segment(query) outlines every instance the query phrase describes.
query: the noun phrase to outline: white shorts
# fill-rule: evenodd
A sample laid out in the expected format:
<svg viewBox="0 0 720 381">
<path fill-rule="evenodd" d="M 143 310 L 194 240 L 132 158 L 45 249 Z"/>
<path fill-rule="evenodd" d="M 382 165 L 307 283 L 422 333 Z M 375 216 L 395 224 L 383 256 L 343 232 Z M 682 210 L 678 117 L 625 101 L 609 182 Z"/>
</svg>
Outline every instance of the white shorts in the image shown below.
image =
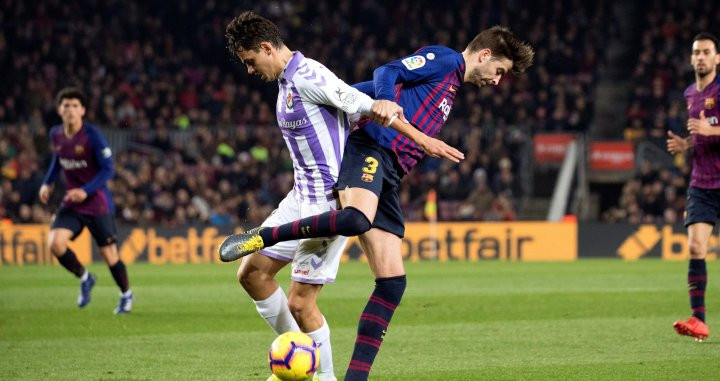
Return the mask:
<svg viewBox="0 0 720 381">
<path fill-rule="evenodd" d="M 272 246 L 263 249 L 258 252 L 269 257 L 292 263 L 291 268 L 291 279 L 298 282 L 314 284 L 333 283 L 337 274 L 340 260 L 348 238 L 340 235 L 332 237 L 314 238 L 280 242 Z M 278 226 L 301 219 L 337 209 L 337 201 L 323 202 L 316 204 L 303 203 L 295 199 L 292 190 L 280 203 L 278 208 L 274 210 L 261 226 Z"/>
</svg>

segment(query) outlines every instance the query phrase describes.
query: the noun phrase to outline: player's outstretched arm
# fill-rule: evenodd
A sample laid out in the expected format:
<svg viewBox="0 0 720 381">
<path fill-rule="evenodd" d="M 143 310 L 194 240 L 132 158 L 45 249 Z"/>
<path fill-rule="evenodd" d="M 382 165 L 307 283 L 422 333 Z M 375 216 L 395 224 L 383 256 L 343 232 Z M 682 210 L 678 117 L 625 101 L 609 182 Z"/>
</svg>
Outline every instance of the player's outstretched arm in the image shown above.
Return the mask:
<svg viewBox="0 0 720 381">
<path fill-rule="evenodd" d="M 316 104 L 328 105 L 340 109 L 349 114 L 359 113 L 372 118 L 374 122 L 386 126 L 390 123 L 390 119 L 394 114 L 402 115 L 403 109 L 396 102 L 387 100 L 375 100 L 366 94 L 347 84 L 328 69 L 323 66 L 316 66 L 305 69 L 304 74 L 299 74 L 294 77 L 295 84 L 301 97 Z"/>
<path fill-rule="evenodd" d="M 391 122 L 390 126 L 420 146 L 427 155 L 431 157 L 447 159 L 453 162 L 458 163 L 464 159 L 464 154 L 458 150 L 450 146 L 441 140 L 428 136 L 407 122 L 399 118 L 393 118 Z"/>
</svg>

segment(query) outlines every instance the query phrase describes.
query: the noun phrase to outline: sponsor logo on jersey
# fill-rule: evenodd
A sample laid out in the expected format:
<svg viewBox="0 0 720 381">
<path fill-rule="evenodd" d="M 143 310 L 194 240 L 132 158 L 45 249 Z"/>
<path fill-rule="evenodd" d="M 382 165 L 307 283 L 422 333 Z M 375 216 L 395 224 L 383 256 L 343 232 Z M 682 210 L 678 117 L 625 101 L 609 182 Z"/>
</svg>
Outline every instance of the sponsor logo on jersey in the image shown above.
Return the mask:
<svg viewBox="0 0 720 381">
<path fill-rule="evenodd" d="M 361 180 L 368 183 L 372 182 L 374 178 L 373 175 L 367 173 L 363 173 L 361 176 Z"/>
<path fill-rule="evenodd" d="M 716 104 L 715 99 L 713 98 L 706 98 L 704 103 L 705 109 L 711 109 L 715 108 Z"/>
<path fill-rule="evenodd" d="M 443 114 L 443 121 L 446 121 L 452 108 L 452 105 L 450 105 L 446 97 L 441 102 L 438 107 L 440 109 Z"/>
<path fill-rule="evenodd" d="M 288 91 L 286 98 L 286 108 L 292 110 L 294 106 L 293 98 L 292 93 L 291 91 Z"/>
<path fill-rule="evenodd" d="M 294 129 L 303 125 L 307 123 L 307 118 L 304 117 L 300 120 L 287 120 L 283 117 L 279 118 L 279 123 L 280 127 L 290 129 Z"/>
<path fill-rule="evenodd" d="M 71 170 L 83 168 L 89 167 L 86 161 L 84 160 L 79 160 L 60 158 L 59 161 L 64 170 Z"/>
<path fill-rule="evenodd" d="M 293 274 L 296 275 L 302 275 L 306 276 L 310 275 L 310 270 L 308 269 L 304 269 L 297 268 L 293 269 Z"/>
<path fill-rule="evenodd" d="M 426 61 L 425 57 L 424 57 L 420 55 L 416 55 L 414 56 L 408 57 L 404 59 L 401 61 L 405 67 L 409 70 L 414 70 L 422 67 L 425 65 Z"/>
<path fill-rule="evenodd" d="M 79 155 L 84 153 L 84 147 L 81 145 L 77 145 L 74 147 L 75 153 Z"/>
<path fill-rule="evenodd" d="M 110 147 L 106 147 L 101 151 L 102 156 L 106 159 L 111 157 L 112 155 L 112 153 Z"/>
</svg>

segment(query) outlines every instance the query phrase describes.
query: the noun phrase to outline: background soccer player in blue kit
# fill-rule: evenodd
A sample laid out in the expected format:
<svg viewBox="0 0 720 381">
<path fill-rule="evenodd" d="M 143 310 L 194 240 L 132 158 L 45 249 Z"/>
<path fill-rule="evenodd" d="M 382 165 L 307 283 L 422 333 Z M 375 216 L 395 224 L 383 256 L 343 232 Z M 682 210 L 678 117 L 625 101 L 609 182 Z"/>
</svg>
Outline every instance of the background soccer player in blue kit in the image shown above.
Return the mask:
<svg viewBox="0 0 720 381">
<path fill-rule="evenodd" d="M 680 153 L 692 148 L 692 173 L 687 195 L 685 226 L 688 230 L 689 253 L 688 284 L 692 316 L 686 321 L 676 321 L 674 327 L 679 334 L 693 337 L 701 342 L 709 336 L 709 330 L 705 322 L 705 292 L 707 281 L 707 274 L 705 258 L 708 251 L 708 241 L 716 220 L 720 214 L 720 128 L 718 128 L 720 113 L 718 102 L 720 94 L 720 83 L 717 77 L 717 66 L 720 62 L 717 37 L 709 33 L 700 33 L 694 37 L 691 54 L 691 64 L 694 70 L 696 81 L 687 88 L 684 94 L 687 105 L 689 118 L 686 126 L 692 136 L 683 139 L 669 131 L 668 148 L 669 153 Z"/>
<path fill-rule="evenodd" d="M 358 236 L 376 280 L 376 286 L 360 318 L 354 350 L 345 380 L 367 380 L 373 362 L 393 314 L 401 299 L 407 284 L 401 254 L 401 239 L 404 234 L 404 222 L 398 194 L 401 179 L 426 154 L 416 143 L 394 130 L 378 125 L 367 119 L 360 119 L 360 128 L 349 136 L 336 186 L 343 209 L 309 217 L 280 226 L 258 228 L 229 237 L 219 250 L 235 249 L 235 259 L 282 241 L 335 235 Z M 522 73 L 532 64 L 534 52 L 531 47 L 515 38 L 507 28 L 497 26 L 479 33 L 461 54 L 444 46 L 430 46 L 422 48 L 411 55 L 384 65 L 375 70 L 373 81 L 360 83 L 355 86 L 376 99 L 396 101 L 404 110 L 404 117 L 420 131 L 431 137 L 437 135 L 450 114 L 458 88 L 466 82 L 478 86 L 497 85 L 502 76 L 510 72 Z"/>
<path fill-rule="evenodd" d="M 106 140 L 96 126 L 83 122 L 86 99 L 81 89 L 69 87 L 61 90 L 57 96 L 57 110 L 63 122 L 50 130 L 50 139 L 54 149 L 52 161 L 39 192 L 40 202 L 47 203 L 54 183 L 62 170 L 64 175 L 67 189 L 60 208 L 53 219 L 48 241 L 51 252 L 57 257 L 61 265 L 81 279 L 81 290 L 77 301 L 78 307 L 84 307 L 91 301 L 91 292 L 97 277 L 88 271 L 79 261 L 74 253 L 68 246 L 68 240 L 74 240 L 86 226 L 95 240 L 121 293 L 119 302 L 113 313 L 129 313 L 134 299 L 130 289 L 126 267 L 119 257 L 116 242 L 117 233 L 113 215 L 114 205 L 106 182 L 113 176 L 112 152 Z"/>
</svg>

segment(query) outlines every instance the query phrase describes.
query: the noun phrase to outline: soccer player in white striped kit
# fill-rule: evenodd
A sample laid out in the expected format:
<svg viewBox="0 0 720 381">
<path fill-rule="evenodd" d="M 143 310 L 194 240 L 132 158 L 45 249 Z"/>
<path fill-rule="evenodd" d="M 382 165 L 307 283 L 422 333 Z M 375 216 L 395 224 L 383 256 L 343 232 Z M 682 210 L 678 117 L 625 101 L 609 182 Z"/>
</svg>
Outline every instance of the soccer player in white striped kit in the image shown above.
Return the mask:
<svg viewBox="0 0 720 381">
<path fill-rule="evenodd" d="M 422 138 L 422 145 L 431 156 L 453 159 L 461 153 L 439 140 L 427 137 L 408 124 L 402 116 L 402 108 L 394 102 L 384 100 L 376 101 L 342 81 L 323 65 L 302 55 L 299 51 L 291 51 L 284 45 L 277 27 L 270 21 L 252 12 L 244 12 L 229 23 L 226 32 L 229 52 L 247 66 L 248 73 L 258 75 L 267 82 L 278 80 L 279 91 L 276 109 L 277 119 L 293 161 L 295 181 L 294 188 L 267 219 L 262 226 L 277 226 L 305 217 L 327 212 L 339 208 L 332 189 L 338 178 L 341 157 L 350 128 L 348 115 L 357 113 L 371 117 L 377 123 L 386 126 L 390 125 L 415 139 Z M 243 259 L 238 271 L 238 280 L 256 304 L 258 312 L 278 334 L 290 331 L 302 331 L 312 337 L 319 346 L 320 356 L 317 378 L 321 380 L 334 380 L 329 326 L 316 304 L 317 297 L 323 285 L 334 281 L 347 237 L 335 236 L 315 239 L 288 241 L 266 248 Z M 292 267 L 292 283 L 287 297 L 274 278 L 277 272 L 289 263 Z"/>
</svg>

